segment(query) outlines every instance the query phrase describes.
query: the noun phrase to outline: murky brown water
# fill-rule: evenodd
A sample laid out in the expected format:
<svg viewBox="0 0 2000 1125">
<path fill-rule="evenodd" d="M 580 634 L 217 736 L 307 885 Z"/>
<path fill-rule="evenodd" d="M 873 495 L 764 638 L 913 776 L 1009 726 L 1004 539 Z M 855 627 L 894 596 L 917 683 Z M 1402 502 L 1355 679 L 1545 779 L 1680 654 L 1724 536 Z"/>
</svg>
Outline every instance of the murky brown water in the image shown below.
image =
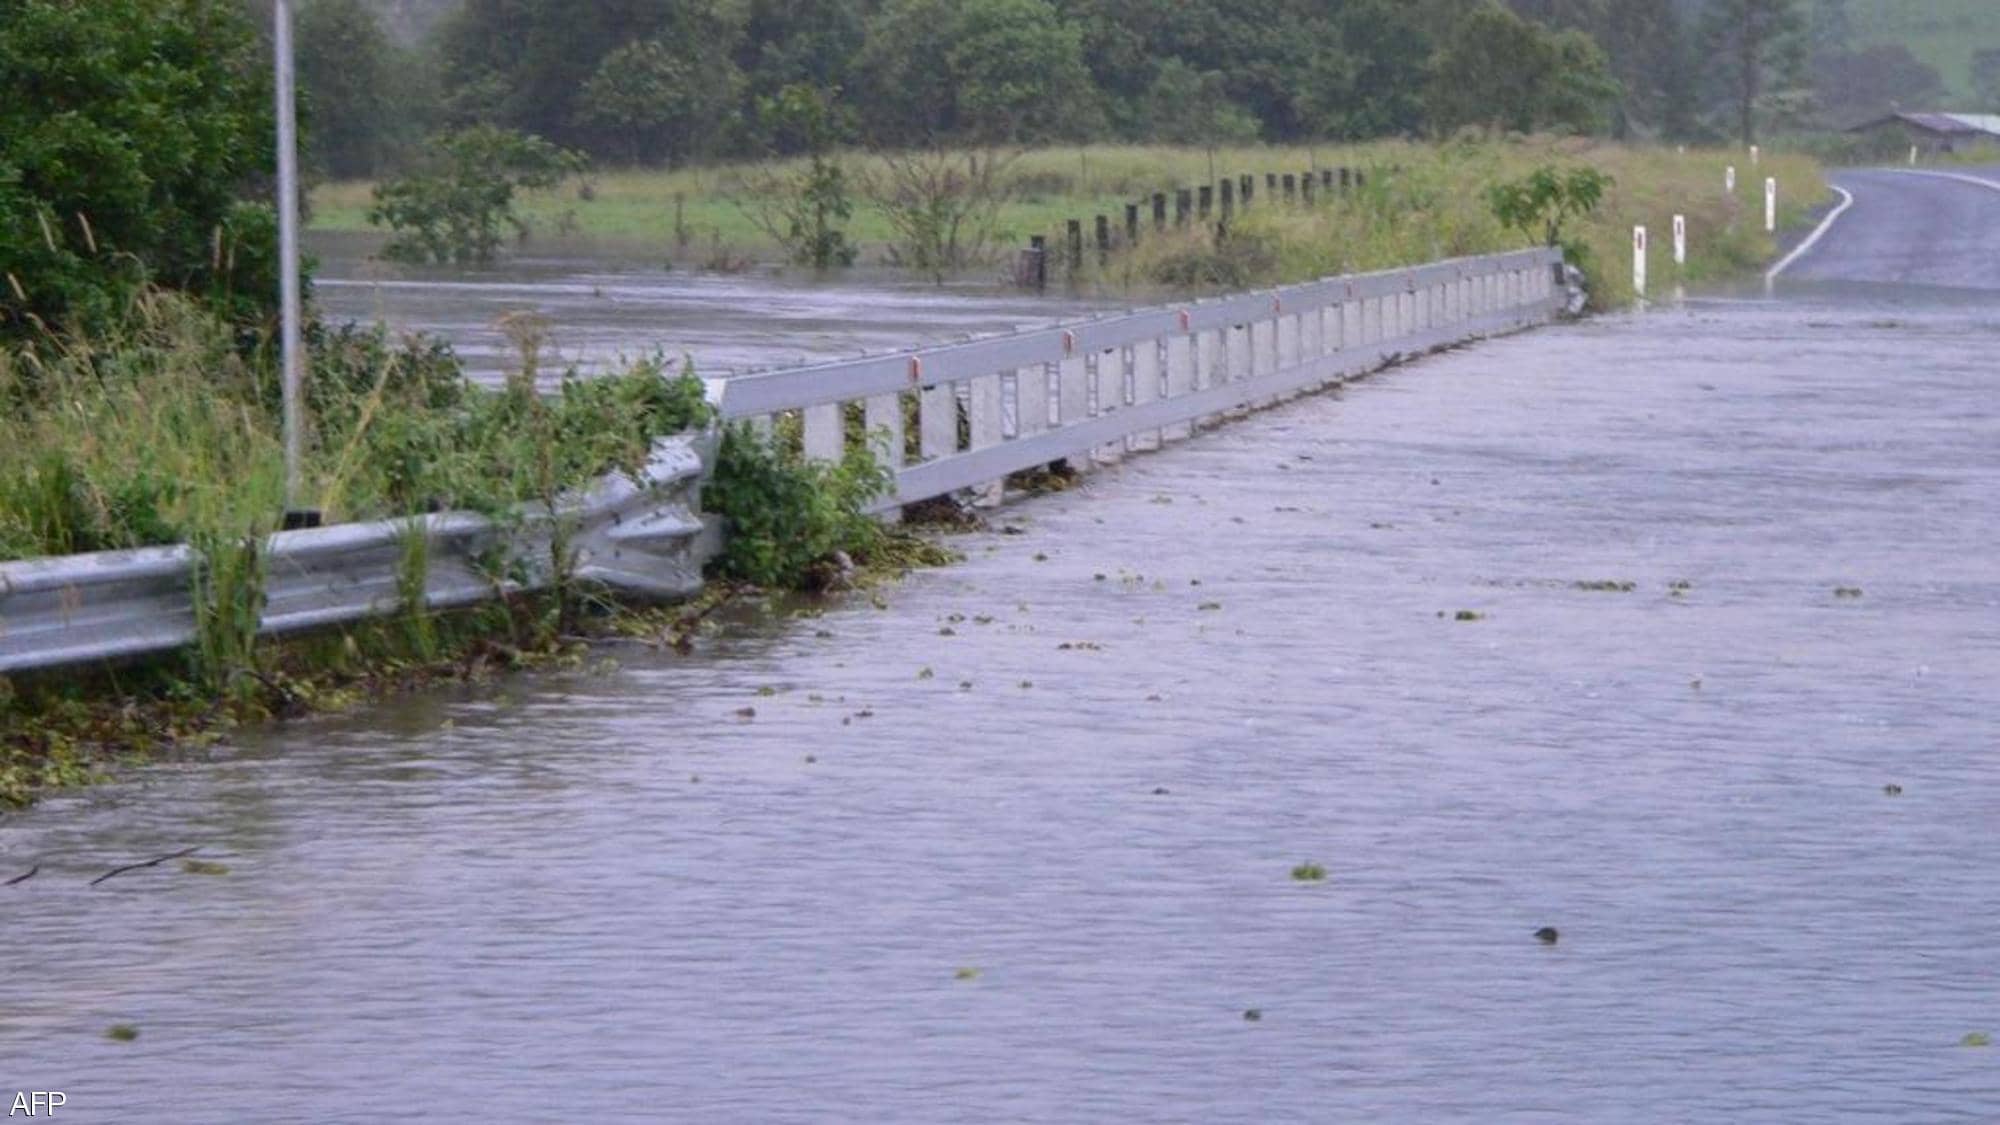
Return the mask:
<svg viewBox="0 0 2000 1125">
<path fill-rule="evenodd" d="M 257 734 L 203 762 L 150 768 L 0 823 L 0 879 L 40 861 L 36 878 L 0 891 L 0 1088 L 62 1088 L 75 1121 L 581 1120 L 776 1121 L 1990 1121 L 2000 1116 L 2000 1055 L 1958 1041 L 2000 1027 L 2000 570 L 2000 420 L 1995 307 L 1807 294 L 1782 302 L 1712 302 L 1489 343 L 1243 421 L 996 516 L 1026 533 L 966 536 L 967 561 L 807 619 L 739 629 L 688 658 L 623 651 L 618 672 L 528 678 Z M 164 865 L 86 886 L 110 866 L 192 845 L 231 870 L 215 877 Z M 1325 865 L 1323 884 L 1289 878 L 1302 860 Z"/>
</svg>

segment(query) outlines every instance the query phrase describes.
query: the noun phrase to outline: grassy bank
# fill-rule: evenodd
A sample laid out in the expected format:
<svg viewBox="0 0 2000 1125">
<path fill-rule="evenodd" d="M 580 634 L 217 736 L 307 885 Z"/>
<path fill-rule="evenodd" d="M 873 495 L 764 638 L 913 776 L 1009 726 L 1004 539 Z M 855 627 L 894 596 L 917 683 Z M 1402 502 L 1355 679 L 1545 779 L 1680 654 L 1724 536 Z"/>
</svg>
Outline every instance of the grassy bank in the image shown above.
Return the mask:
<svg viewBox="0 0 2000 1125">
<path fill-rule="evenodd" d="M 412 684 L 577 658 L 581 636 L 636 631 L 663 645 L 700 617 L 703 604 L 652 615 L 612 604 L 568 580 L 576 561 L 559 533 L 538 566 L 554 576 L 551 592 L 439 616 L 414 599 L 396 614 L 352 628 L 277 642 L 257 636 L 266 567 L 261 545 L 283 512 L 284 472 L 277 381 L 269 352 L 185 297 L 146 292 L 113 327 L 0 348 L 0 560 L 187 542 L 196 551 L 195 646 L 134 664 L 0 678 L 0 808 L 25 803 L 43 788 L 87 781 L 109 762 L 200 743 L 236 723 L 324 709 Z M 331 523 L 456 509 L 502 514 L 525 501 L 548 503 L 611 472 L 639 472 L 657 438 L 710 422 L 701 380 L 651 359 L 591 380 L 564 379 L 555 395 L 537 393 L 538 333 L 531 321 L 515 324 L 520 362 L 501 391 L 471 385 L 447 345 L 419 337 L 394 342 L 380 332 L 317 327 L 310 333 L 305 493 Z M 893 568 L 935 560 L 935 554 L 858 515 L 883 484 L 872 463 L 829 468 L 805 462 L 796 452 L 732 432 L 705 501 L 739 529 L 715 567 L 721 595 L 752 581 L 778 587 L 853 580 L 850 566 Z M 406 590 L 423 590 L 423 552 L 407 557 Z M 503 550 L 487 561 L 497 583 L 522 559 Z M 819 566 L 827 555 L 844 561 L 836 573 Z"/>
<path fill-rule="evenodd" d="M 1122 229 L 1125 204 L 1226 176 L 1257 175 L 1260 199 L 1238 228 L 1266 246 L 1265 252 L 1236 263 L 1216 283 L 1264 284 L 1514 247 L 1522 241 L 1495 222 L 1483 195 L 1487 187 L 1547 163 L 1590 164 L 1617 180 L 1597 214 L 1577 231 L 1603 264 L 1608 304 L 1628 298 L 1630 227 L 1642 222 L 1664 235 L 1676 211 L 1689 216 L 1692 259 L 1679 279 L 1693 283 L 1744 273 L 1768 259 L 1774 247 L 1761 228 L 1762 174 L 1775 175 L 1781 182 L 1781 224 L 1796 221 L 1827 195 L 1820 169 L 1809 157 L 1768 155 L 1754 173 L 1740 152 L 1623 146 L 1592 141 L 1529 138 L 1439 145 L 1397 142 L 1306 148 L 1255 147 L 1206 150 L 1157 146 L 1096 146 L 1028 151 L 1006 167 L 995 225 L 995 260 L 1040 233 L 1058 247 L 1066 219 L 1080 219 L 1089 231 L 1099 213 Z M 664 258 L 698 267 L 717 247 L 747 257 L 774 258 L 779 249 L 755 220 L 758 187 L 799 168 L 794 162 L 665 171 L 594 172 L 585 182 L 524 197 L 522 211 L 536 230 L 659 245 Z M 1374 172 L 1369 190 L 1299 208 L 1272 207 L 1262 175 L 1335 167 Z M 1105 270 L 1089 269 L 1084 282 L 1126 290 L 1171 286 L 1187 273 L 1161 264 L 1161 256 L 1183 256 L 1194 248 L 1190 238 L 1148 240 Z M 313 196 L 315 227 L 328 230 L 365 230 L 371 185 L 350 182 L 322 186 Z M 883 258 L 896 235 L 882 209 L 860 193 L 848 233 L 862 246 L 864 261 Z M 886 177 L 880 157 L 849 157 L 849 168 L 861 183 Z M 1740 165 L 1736 196 L 1723 193 L 1724 166 Z M 1676 281 L 1669 256 L 1655 256 L 1654 278 Z"/>
</svg>

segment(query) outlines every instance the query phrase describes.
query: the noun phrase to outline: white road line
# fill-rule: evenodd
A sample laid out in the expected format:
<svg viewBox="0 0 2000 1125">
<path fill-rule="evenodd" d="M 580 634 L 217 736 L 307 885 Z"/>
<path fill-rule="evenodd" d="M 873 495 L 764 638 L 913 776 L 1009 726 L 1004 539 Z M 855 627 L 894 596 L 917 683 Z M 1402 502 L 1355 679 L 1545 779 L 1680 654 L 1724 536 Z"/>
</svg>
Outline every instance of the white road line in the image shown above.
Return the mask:
<svg viewBox="0 0 2000 1125">
<path fill-rule="evenodd" d="M 1842 201 L 1799 246 L 1767 272 L 1765 279 L 1767 284 L 1773 281 L 1783 272 L 1812 249 L 1831 228 L 1834 224 L 1854 203 L 1854 195 L 1843 188 L 1834 185 L 1833 190 L 1842 197 Z M 1999 191 L 2000 185 L 1993 185 Z"/>
<path fill-rule="evenodd" d="M 2000 182 L 1963 174 L 1931 171 L 1924 171 L 1901 169 L 1893 169 L 1897 174 L 1923 176 L 1952 180 L 1973 185 L 2000 192 Z"/>
</svg>

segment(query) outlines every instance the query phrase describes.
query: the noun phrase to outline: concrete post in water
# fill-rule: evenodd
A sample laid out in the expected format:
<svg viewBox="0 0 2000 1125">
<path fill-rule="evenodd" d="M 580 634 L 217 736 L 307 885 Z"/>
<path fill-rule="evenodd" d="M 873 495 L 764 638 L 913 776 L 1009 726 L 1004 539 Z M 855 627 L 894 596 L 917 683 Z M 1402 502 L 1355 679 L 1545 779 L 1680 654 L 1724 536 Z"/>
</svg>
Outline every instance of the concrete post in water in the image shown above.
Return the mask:
<svg viewBox="0 0 2000 1125">
<path fill-rule="evenodd" d="M 1676 214 L 1673 218 L 1674 261 L 1677 266 L 1685 266 L 1687 257 L 1687 234 L 1686 219 L 1684 215 Z"/>
<path fill-rule="evenodd" d="M 1646 294 L 1647 284 L 1647 229 L 1643 226 L 1635 226 L 1633 233 L 1633 284 L 1637 297 L 1643 300 Z"/>
<path fill-rule="evenodd" d="M 1175 226 L 1184 228 L 1188 223 L 1192 205 L 1192 193 L 1190 189 L 1182 188 L 1175 192 Z"/>
<path fill-rule="evenodd" d="M 1140 221 L 1139 216 L 1139 205 L 1135 203 L 1128 203 L 1125 210 L 1125 232 L 1128 245 L 1136 245 L 1139 240 Z"/>
<path fill-rule="evenodd" d="M 1166 226 L 1166 196 L 1164 192 L 1155 192 L 1152 197 L 1152 215 L 1153 225 L 1156 231 L 1164 231 Z"/>
<path fill-rule="evenodd" d="M 1735 165 L 1728 165 L 1725 170 L 1725 191 L 1730 194 L 1734 194 L 1736 190 L 1737 175 Z"/>
<path fill-rule="evenodd" d="M 1767 232 L 1775 232 L 1777 211 L 1777 194 L 1778 188 L 1776 178 L 1766 178 L 1765 185 L 1765 228 Z"/>
<path fill-rule="evenodd" d="M 1068 267 L 1072 276 L 1080 272 L 1083 259 L 1083 238 L 1082 225 L 1079 219 L 1072 218 L 1066 221 L 1066 234 Z"/>
<path fill-rule="evenodd" d="M 1030 239 L 1030 248 L 1024 252 L 1020 279 L 1023 286 L 1039 292 L 1046 289 L 1046 241 L 1043 235 L 1033 235 Z"/>
<path fill-rule="evenodd" d="M 1198 188 L 1197 207 L 1197 216 L 1204 221 L 1210 217 L 1213 207 L 1214 186 L 1209 184 L 1203 184 Z"/>
<path fill-rule="evenodd" d="M 1099 213 L 1095 218 L 1095 230 L 1098 260 L 1101 268 L 1107 264 L 1111 249 L 1111 237 L 1110 222 L 1107 216 Z"/>
</svg>

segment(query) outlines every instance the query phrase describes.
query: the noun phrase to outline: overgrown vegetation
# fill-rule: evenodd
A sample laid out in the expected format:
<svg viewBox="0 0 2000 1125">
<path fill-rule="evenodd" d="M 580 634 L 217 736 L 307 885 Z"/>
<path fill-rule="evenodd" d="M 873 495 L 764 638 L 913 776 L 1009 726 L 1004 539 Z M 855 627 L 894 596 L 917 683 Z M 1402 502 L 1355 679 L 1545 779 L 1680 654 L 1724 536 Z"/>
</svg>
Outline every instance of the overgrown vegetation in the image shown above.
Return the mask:
<svg viewBox="0 0 2000 1125">
<path fill-rule="evenodd" d="M 865 564 L 886 539 L 883 526 L 864 513 L 869 503 L 888 493 L 892 479 L 863 445 L 850 445 L 841 462 L 825 463 L 807 459 L 793 443 L 760 434 L 740 423 L 724 431 L 713 476 L 702 492 L 705 509 L 728 520 L 724 553 L 712 566 L 716 576 L 763 586 L 799 588 L 829 586 L 846 558 L 847 566 Z"/>
<path fill-rule="evenodd" d="M 87 330 L 110 323 L 144 287 L 165 286 L 190 292 L 240 326 L 253 327 L 275 302 L 274 217 L 263 201 L 250 202 L 273 164 L 268 70 L 258 59 L 255 36 L 237 0 L 103 0 L 91 3 L 5 0 L 0 9 L 0 149 L 0 342 L 73 327 Z"/>
<path fill-rule="evenodd" d="M 440 135 L 430 142 L 430 155 L 420 169 L 377 186 L 368 222 L 384 225 L 396 233 L 381 251 L 386 258 L 412 262 L 484 263 L 492 260 L 507 232 L 523 237 L 530 229 L 513 208 L 517 191 L 552 188 L 585 169 L 582 155 L 561 149 L 539 138 L 484 124 Z"/>
</svg>

